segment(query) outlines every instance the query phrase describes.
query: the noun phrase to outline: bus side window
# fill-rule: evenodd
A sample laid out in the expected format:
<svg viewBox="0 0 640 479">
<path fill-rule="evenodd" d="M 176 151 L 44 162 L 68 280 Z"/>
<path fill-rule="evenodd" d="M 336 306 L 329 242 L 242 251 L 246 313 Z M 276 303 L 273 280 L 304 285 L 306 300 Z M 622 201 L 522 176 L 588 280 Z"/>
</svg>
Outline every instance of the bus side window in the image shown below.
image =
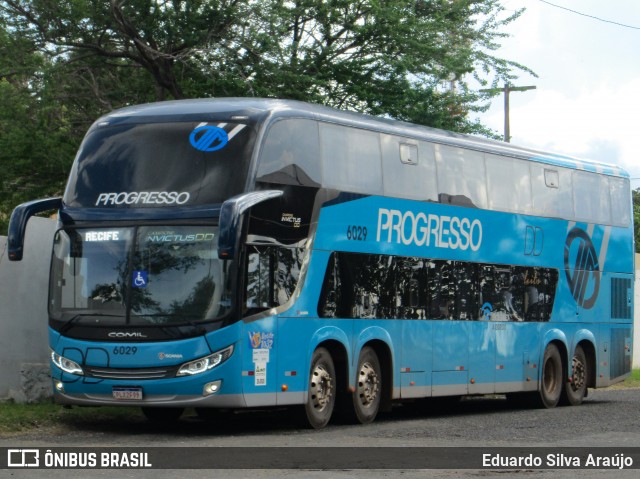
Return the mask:
<svg viewBox="0 0 640 479">
<path fill-rule="evenodd" d="M 346 264 L 352 276 L 352 285 L 351 290 L 355 296 L 350 304 L 351 313 L 349 316 L 353 318 L 376 318 L 378 314 L 378 309 L 380 301 L 379 272 L 377 263 L 372 255 L 364 254 L 346 254 L 344 255 L 348 260 Z"/>
<path fill-rule="evenodd" d="M 263 145 L 258 164 L 258 181 L 271 183 L 318 187 L 321 183 L 321 174 L 319 158 L 319 138 L 317 121 L 296 118 L 281 120 L 272 125 L 267 134 Z"/>
<path fill-rule="evenodd" d="M 417 258 L 405 258 L 399 257 L 395 259 L 396 269 L 396 274 L 397 296 L 396 300 L 397 308 L 397 317 L 405 319 L 427 319 L 428 316 L 427 311 L 428 298 L 427 291 L 428 287 L 427 274 L 427 270 L 424 260 Z"/>
<path fill-rule="evenodd" d="M 318 309 L 319 317 L 326 318 L 336 318 L 340 316 L 342 303 L 342 294 L 343 288 L 339 266 L 338 253 L 333 253 L 330 257 L 327 266 L 323 283 Z"/>
<path fill-rule="evenodd" d="M 271 272 L 271 265 L 270 256 L 265 248 L 249 247 L 247 258 L 247 268 L 246 287 L 245 308 L 250 312 L 256 309 L 264 309 L 269 308 L 271 304 L 269 290 L 269 279 Z"/>
<path fill-rule="evenodd" d="M 286 303 L 292 297 L 298 282 L 304 250 L 300 248 L 268 247 L 249 246 L 247 261 L 245 307 L 246 311 L 251 313 L 258 309 L 265 309 L 282 305 Z"/>
<path fill-rule="evenodd" d="M 522 279 L 522 305 L 525 321 L 549 321 L 555 297 L 555 292 L 557 284 L 558 274 L 556 270 L 545 268 L 517 268 L 513 268 L 519 271 Z"/>
<path fill-rule="evenodd" d="M 598 223 L 611 224 L 611 211 L 609 185 L 607 177 L 588 172 L 580 171 L 573 171 L 573 190 L 576 219 L 586 221 L 592 223 Z"/>
<path fill-rule="evenodd" d="M 453 262 L 449 261 L 434 261 L 429 263 L 429 317 L 432 319 L 455 319 L 455 285 L 453 275 Z"/>
<path fill-rule="evenodd" d="M 621 178 L 609 177 L 609 190 L 611 198 L 611 207 L 612 221 L 615 226 L 627 227 L 630 223 L 631 218 L 630 209 L 628 208 L 629 186 L 629 180 L 625 178 Z"/>
<path fill-rule="evenodd" d="M 320 150 L 323 169 L 323 186 L 349 192 L 371 194 L 377 194 L 382 193 L 382 176 L 380 135 L 376 132 L 326 123 L 320 123 Z"/>
<path fill-rule="evenodd" d="M 460 262 L 456 262 L 454 267 L 455 289 L 455 303 L 456 319 L 465 320 L 477 320 L 479 291 L 477 275 L 477 265 L 473 263 Z"/>
<path fill-rule="evenodd" d="M 494 321 L 509 321 L 508 305 L 511 297 L 508 290 L 510 283 L 510 268 L 507 266 L 489 265 L 482 265 L 480 269 L 480 306 L 482 310 L 480 314 L 482 319 Z"/>
</svg>

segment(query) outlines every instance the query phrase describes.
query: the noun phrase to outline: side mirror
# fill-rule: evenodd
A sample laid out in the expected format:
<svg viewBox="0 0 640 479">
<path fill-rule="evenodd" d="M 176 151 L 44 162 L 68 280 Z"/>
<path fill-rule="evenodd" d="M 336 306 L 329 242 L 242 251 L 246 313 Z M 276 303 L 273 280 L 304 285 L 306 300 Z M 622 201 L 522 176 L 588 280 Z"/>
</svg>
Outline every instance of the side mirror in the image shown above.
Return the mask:
<svg viewBox="0 0 640 479">
<path fill-rule="evenodd" d="M 48 198 L 24 203 L 16 207 L 13 212 L 10 219 L 8 233 L 8 259 L 11 261 L 18 261 L 22 260 L 23 254 L 25 233 L 28 221 L 32 216 L 45 211 L 61 209 L 62 203 L 62 198 Z"/>
<path fill-rule="evenodd" d="M 282 196 L 284 192 L 280 190 L 263 190 L 244 194 L 233 197 L 223 203 L 221 208 L 219 220 L 220 234 L 218 241 L 218 257 L 221 259 L 232 259 L 239 245 L 240 225 L 242 215 L 253 206 L 268 200 Z"/>
</svg>

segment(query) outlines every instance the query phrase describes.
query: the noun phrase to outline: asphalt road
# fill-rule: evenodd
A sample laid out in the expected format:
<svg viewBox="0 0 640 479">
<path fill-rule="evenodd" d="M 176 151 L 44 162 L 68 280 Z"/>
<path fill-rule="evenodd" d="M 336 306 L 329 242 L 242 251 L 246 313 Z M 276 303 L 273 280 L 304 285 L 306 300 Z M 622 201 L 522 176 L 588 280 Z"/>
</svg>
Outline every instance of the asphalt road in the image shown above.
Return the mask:
<svg viewBox="0 0 640 479">
<path fill-rule="evenodd" d="M 471 447 L 519 447 L 580 448 L 609 447 L 613 448 L 640 447 L 640 389 L 592 390 L 582 406 L 550 409 L 516 409 L 501 397 L 465 399 L 458 403 L 429 402 L 395 407 L 393 411 L 379 416 L 375 423 L 368 425 L 333 424 L 321 431 L 304 429 L 297 424 L 292 411 L 264 411 L 229 414 L 204 420 L 190 412 L 174 425 L 153 424 L 141 419 L 133 423 L 101 420 L 74 425 L 73 430 L 63 424 L 62 431 L 0 439 L 0 447 L 107 447 L 120 446 L 137 447 L 174 446 L 186 448 L 185 453 L 194 447 L 308 447 L 317 449 L 320 463 L 331 464 L 331 457 L 324 458 L 321 447 L 454 447 L 461 451 Z M 76 477 L 139 477 L 143 478 L 250 477 L 258 479 L 276 477 L 335 477 L 346 478 L 379 477 L 400 477 L 408 479 L 430 477 L 533 477 L 537 478 L 578 477 L 585 479 L 593 477 L 638 478 L 639 470 L 605 471 L 596 469 L 580 470 L 545 470 L 520 468 L 516 471 L 497 471 L 489 468 L 485 470 L 304 470 L 166 470 L 127 471 L 101 470 L 84 471 L 52 470 L 0 470 L 0 477 L 45 477 L 49 479 Z"/>
</svg>

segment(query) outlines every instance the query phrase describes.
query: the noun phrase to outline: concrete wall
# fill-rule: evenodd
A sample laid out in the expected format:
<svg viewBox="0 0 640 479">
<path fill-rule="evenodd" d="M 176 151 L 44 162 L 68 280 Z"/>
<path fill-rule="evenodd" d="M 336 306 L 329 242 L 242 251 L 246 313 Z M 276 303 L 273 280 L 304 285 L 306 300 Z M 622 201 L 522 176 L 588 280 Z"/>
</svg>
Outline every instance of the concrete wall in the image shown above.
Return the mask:
<svg viewBox="0 0 640 479">
<path fill-rule="evenodd" d="M 0 398 L 11 398 L 21 402 L 36 401 L 51 394 L 49 371 L 47 322 L 48 277 L 53 236 L 56 223 L 51 220 L 36 217 L 30 220 L 27 229 L 24 259 L 20 262 L 9 262 L 6 256 L 6 238 L 0 235 Z M 635 320 L 633 364 L 636 369 L 640 366 L 640 281 L 636 281 L 635 298 Z M 640 269 L 636 273 L 636 277 L 640 280 Z M 640 268 L 640 257 L 636 264 Z"/>
<path fill-rule="evenodd" d="M 56 225 L 56 221 L 35 217 L 29 221 L 27 229 L 24 258 L 22 262 L 9 262 L 6 253 L 6 237 L 0 237 L 0 398 L 12 398 L 19 402 L 36 401 L 51 394 L 49 374 L 47 312 L 48 280 L 52 240 Z"/>
<path fill-rule="evenodd" d="M 633 354 L 633 368 L 640 368 L 640 254 L 635 254 L 635 280 L 634 303 L 634 331 Z"/>
</svg>

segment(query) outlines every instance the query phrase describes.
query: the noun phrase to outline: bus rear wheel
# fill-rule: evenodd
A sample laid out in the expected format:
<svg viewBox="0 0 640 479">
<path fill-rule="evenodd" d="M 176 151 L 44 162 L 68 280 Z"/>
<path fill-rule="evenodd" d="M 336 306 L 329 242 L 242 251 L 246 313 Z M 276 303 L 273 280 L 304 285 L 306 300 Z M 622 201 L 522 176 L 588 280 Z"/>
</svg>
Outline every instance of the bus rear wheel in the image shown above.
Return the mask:
<svg viewBox="0 0 640 479">
<path fill-rule="evenodd" d="M 331 418 L 334 408 L 336 396 L 336 380 L 334 364 L 330 353 L 324 348 L 317 348 L 312 356 L 308 387 L 308 396 L 305 406 L 306 420 L 309 425 L 315 429 L 320 429 L 325 427 Z"/>
<path fill-rule="evenodd" d="M 561 400 L 562 403 L 574 406 L 581 404 L 586 394 L 588 378 L 588 365 L 584 351 L 582 347 L 579 345 L 576 347 L 572 361 L 572 373 L 571 380 L 565 384 Z"/>
<path fill-rule="evenodd" d="M 553 408 L 558 404 L 563 390 L 563 381 L 564 375 L 561 355 L 557 347 L 553 344 L 548 344 L 545 350 L 542 365 L 542 369 L 539 396 L 541 406 L 547 408 Z"/>
<path fill-rule="evenodd" d="M 361 351 L 358 362 L 357 373 L 357 386 L 356 391 L 353 395 L 353 408 L 357 421 L 363 424 L 370 423 L 374 421 L 379 410 L 382 396 L 382 376 L 380 363 L 377 355 L 373 349 L 369 347 L 365 347 Z"/>
</svg>

